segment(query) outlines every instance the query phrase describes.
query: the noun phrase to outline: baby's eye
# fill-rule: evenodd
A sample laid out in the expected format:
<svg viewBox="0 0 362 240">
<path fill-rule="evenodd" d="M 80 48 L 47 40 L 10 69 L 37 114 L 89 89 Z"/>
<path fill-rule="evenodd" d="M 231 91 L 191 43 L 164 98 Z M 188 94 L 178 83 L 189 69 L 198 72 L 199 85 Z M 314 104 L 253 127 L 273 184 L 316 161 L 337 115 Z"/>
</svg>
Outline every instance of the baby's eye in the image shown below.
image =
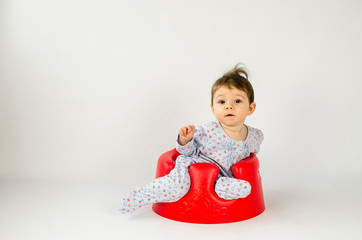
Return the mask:
<svg viewBox="0 0 362 240">
<path fill-rule="evenodd" d="M 224 100 L 220 100 L 219 103 L 221 104 L 225 104 L 225 101 Z"/>
<path fill-rule="evenodd" d="M 238 103 L 241 103 L 242 101 L 239 99 L 234 102 Z"/>
</svg>

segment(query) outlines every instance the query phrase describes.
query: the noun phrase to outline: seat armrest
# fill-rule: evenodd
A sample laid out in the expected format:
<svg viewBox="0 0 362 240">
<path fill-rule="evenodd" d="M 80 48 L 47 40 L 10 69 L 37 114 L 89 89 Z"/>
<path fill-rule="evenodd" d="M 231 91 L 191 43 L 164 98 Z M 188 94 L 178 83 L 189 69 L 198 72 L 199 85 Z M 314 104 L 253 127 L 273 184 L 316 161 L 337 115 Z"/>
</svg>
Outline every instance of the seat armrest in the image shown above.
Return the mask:
<svg viewBox="0 0 362 240">
<path fill-rule="evenodd" d="M 254 153 L 251 153 L 250 156 L 235 164 L 232 169 L 235 178 L 244 180 L 248 181 L 252 181 L 255 177 L 259 175 L 259 163 L 258 159 Z"/>
<path fill-rule="evenodd" d="M 160 156 L 158 160 L 156 174 L 156 178 L 162 177 L 168 174 L 174 167 L 176 158 L 180 155 L 175 148 L 169 151 L 164 153 Z"/>
</svg>

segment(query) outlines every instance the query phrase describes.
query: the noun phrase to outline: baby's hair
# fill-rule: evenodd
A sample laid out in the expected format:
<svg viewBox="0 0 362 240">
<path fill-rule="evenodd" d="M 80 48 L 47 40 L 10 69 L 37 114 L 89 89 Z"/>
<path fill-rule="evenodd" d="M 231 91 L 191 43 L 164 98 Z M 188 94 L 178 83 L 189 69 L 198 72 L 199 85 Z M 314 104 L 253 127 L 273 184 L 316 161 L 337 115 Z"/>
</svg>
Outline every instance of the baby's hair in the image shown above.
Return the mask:
<svg viewBox="0 0 362 240">
<path fill-rule="evenodd" d="M 215 92 L 221 87 L 235 88 L 243 91 L 247 94 L 248 98 L 250 104 L 254 102 L 254 91 L 252 86 L 248 79 L 248 75 L 247 71 L 245 67 L 239 67 L 240 63 L 234 67 L 234 68 L 227 72 L 213 84 L 211 94 L 211 104 L 213 104 L 213 100 Z"/>
</svg>

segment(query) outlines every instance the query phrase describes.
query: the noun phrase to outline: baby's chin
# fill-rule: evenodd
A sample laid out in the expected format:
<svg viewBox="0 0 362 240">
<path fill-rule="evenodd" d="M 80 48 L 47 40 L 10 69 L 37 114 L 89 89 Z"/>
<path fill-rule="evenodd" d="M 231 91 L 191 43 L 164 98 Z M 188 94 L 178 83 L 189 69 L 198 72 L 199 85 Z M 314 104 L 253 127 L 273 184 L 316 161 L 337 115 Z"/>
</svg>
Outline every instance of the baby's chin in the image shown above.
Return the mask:
<svg viewBox="0 0 362 240">
<path fill-rule="evenodd" d="M 220 121 L 219 122 L 225 126 L 233 127 L 237 126 L 241 126 L 245 123 L 243 121 L 239 121 L 234 118 L 236 117 L 228 117 L 226 118 L 225 118 Z"/>
</svg>

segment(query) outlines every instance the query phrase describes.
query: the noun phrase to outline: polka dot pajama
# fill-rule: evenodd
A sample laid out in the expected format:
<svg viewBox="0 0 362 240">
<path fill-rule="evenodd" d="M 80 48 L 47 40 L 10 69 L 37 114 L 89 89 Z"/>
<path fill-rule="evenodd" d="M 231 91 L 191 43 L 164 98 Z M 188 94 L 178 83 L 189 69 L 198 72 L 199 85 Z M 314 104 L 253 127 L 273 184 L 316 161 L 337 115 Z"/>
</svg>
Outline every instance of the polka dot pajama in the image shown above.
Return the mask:
<svg viewBox="0 0 362 240">
<path fill-rule="evenodd" d="M 191 182 L 188 168 L 191 164 L 201 162 L 211 162 L 206 159 L 212 159 L 217 165 L 228 173 L 227 175 L 232 176 L 231 167 L 236 163 L 249 156 L 251 152 L 258 153 L 260 145 L 264 138 L 263 133 L 258 129 L 247 126 L 248 130 L 248 134 L 245 141 L 236 141 L 228 137 L 220 125 L 218 121 L 213 121 L 195 129 L 194 138 L 187 144 L 182 146 L 177 142 L 176 150 L 181 153 L 176 160 L 175 166 L 168 175 L 156 179 L 144 187 L 137 187 L 124 198 L 121 200 L 120 213 L 129 213 L 134 211 L 143 205 L 161 202 L 176 202 L 189 192 Z M 215 186 L 215 191 L 219 197 L 228 200 L 248 197 L 252 189 L 251 185 L 246 181 L 226 176 L 220 174 Z"/>
</svg>

